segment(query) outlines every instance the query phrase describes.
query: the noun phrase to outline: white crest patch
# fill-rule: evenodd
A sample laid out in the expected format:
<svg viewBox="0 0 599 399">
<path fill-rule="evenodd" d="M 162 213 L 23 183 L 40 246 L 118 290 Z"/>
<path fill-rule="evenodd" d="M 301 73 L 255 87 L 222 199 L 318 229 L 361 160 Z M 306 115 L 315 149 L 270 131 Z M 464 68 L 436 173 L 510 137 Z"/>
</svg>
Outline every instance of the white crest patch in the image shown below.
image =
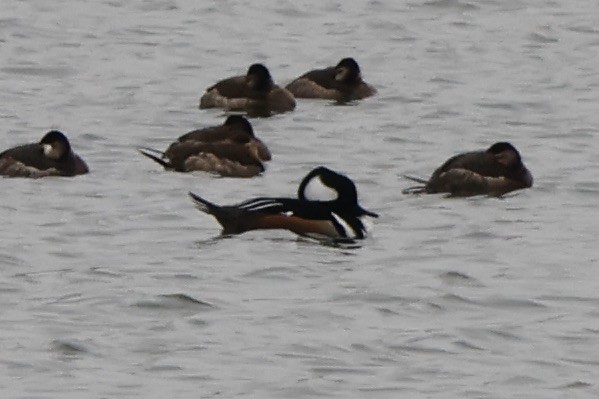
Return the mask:
<svg viewBox="0 0 599 399">
<path fill-rule="evenodd" d="M 332 201 L 338 199 L 338 192 L 332 188 L 325 185 L 321 180 L 319 176 L 316 176 L 309 181 L 304 188 L 304 192 L 303 193 L 306 199 L 310 201 Z"/>
</svg>

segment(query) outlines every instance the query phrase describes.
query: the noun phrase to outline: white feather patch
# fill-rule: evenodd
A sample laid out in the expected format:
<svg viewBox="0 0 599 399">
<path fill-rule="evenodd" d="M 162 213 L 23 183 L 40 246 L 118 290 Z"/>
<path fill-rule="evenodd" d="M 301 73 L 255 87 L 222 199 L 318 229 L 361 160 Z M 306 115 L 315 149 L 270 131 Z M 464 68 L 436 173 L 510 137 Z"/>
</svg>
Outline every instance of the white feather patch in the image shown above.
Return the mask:
<svg viewBox="0 0 599 399">
<path fill-rule="evenodd" d="M 343 235 L 346 237 L 355 237 L 356 235 L 353 229 L 344 219 L 333 212 L 331 212 L 331 214 L 335 220 L 341 227 L 344 233 Z"/>
<path fill-rule="evenodd" d="M 60 151 L 61 147 L 59 144 L 56 148 L 50 144 L 43 144 L 43 151 L 45 156 L 52 159 L 56 160 L 56 159 L 60 158 L 61 154 Z"/>
<path fill-rule="evenodd" d="M 54 151 L 53 147 L 49 144 L 43 144 L 43 149 L 44 155 L 48 157 L 52 157 L 52 155 Z"/>
<path fill-rule="evenodd" d="M 256 200 L 251 200 L 241 204 L 238 208 L 249 210 L 251 211 L 263 209 L 275 206 L 283 205 L 281 203 L 272 199 L 254 199 Z"/>
<path fill-rule="evenodd" d="M 304 195 L 307 200 L 312 201 L 332 201 L 338 199 L 338 192 L 334 189 L 325 185 L 321 180 L 320 176 L 316 176 L 310 180 L 304 188 Z"/>
</svg>

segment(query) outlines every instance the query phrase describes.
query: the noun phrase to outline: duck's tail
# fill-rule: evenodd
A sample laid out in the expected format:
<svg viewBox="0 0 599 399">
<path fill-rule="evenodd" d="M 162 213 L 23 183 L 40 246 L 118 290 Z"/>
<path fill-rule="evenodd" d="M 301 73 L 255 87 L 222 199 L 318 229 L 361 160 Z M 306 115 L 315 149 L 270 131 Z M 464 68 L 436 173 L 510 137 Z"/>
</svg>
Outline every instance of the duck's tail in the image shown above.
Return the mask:
<svg viewBox="0 0 599 399">
<path fill-rule="evenodd" d="M 405 175 L 403 175 L 403 177 L 414 182 L 418 183 L 422 184 L 421 185 L 409 187 L 407 188 L 402 190 L 403 195 L 404 194 L 420 194 L 426 192 L 426 186 L 427 180 L 421 178 Z"/>
<path fill-rule="evenodd" d="M 143 155 L 151 159 L 156 162 L 162 166 L 166 169 L 172 169 L 172 165 L 163 157 L 166 155 L 162 152 L 151 148 L 145 147 L 141 147 L 143 148 L 138 148 L 138 151 Z"/>
<path fill-rule="evenodd" d="M 239 217 L 244 211 L 235 206 L 220 206 L 210 202 L 191 192 L 188 192 L 197 209 L 205 213 L 213 216 L 223 228 L 221 234 L 225 236 L 234 234 L 238 234 L 248 230 L 239 219 Z"/>
<path fill-rule="evenodd" d="M 191 192 L 188 193 L 197 209 L 205 213 L 209 214 L 214 215 L 218 214 L 218 211 L 221 207 L 208 201 L 197 195 Z"/>
</svg>

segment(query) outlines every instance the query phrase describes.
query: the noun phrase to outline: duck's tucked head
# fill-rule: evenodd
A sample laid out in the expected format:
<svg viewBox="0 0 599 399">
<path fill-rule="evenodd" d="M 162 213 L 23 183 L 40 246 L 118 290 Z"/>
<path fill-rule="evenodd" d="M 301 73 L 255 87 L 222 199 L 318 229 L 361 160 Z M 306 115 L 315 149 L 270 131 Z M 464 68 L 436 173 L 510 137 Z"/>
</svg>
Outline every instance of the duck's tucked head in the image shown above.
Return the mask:
<svg viewBox="0 0 599 399">
<path fill-rule="evenodd" d="M 335 80 L 337 81 L 349 83 L 355 82 L 361 79 L 361 74 L 359 66 L 357 62 L 352 58 L 343 58 L 335 67 Z"/>
<path fill-rule="evenodd" d="M 487 149 L 486 152 L 492 154 L 499 163 L 509 168 L 514 167 L 518 167 L 522 164 L 521 157 L 519 153 L 515 147 L 511 144 L 507 142 L 497 142 Z"/>
<path fill-rule="evenodd" d="M 511 144 L 507 142 L 497 142 L 487 149 L 486 152 L 493 155 L 496 161 L 507 169 L 507 177 L 521 181 L 526 187 L 531 187 L 533 183 L 533 177 L 522 161 L 521 156 L 517 149 Z"/>
<path fill-rule="evenodd" d="M 321 166 L 312 170 L 302 181 L 298 189 L 298 199 L 307 201 L 331 202 L 343 210 L 354 212 L 359 216 L 366 215 L 374 217 L 379 217 L 376 213 L 371 212 L 364 209 L 358 204 L 358 197 L 356 187 L 352 180 L 345 176 L 323 166 Z"/>
<path fill-rule="evenodd" d="M 231 115 L 227 117 L 224 123 L 225 126 L 234 126 L 239 127 L 242 131 L 246 132 L 249 136 L 254 137 L 254 132 L 252 126 L 248 120 L 244 117 L 240 115 Z"/>
<path fill-rule="evenodd" d="M 246 76 L 246 81 L 249 87 L 255 90 L 261 91 L 264 90 L 269 90 L 273 84 L 273 82 L 269 70 L 262 64 L 254 64 L 249 67 Z"/>
<path fill-rule="evenodd" d="M 45 135 L 41 140 L 40 143 L 43 149 L 44 155 L 54 160 L 59 160 L 64 158 L 68 156 L 71 150 L 70 144 L 66 136 L 61 132 L 56 130 L 52 130 Z"/>
</svg>

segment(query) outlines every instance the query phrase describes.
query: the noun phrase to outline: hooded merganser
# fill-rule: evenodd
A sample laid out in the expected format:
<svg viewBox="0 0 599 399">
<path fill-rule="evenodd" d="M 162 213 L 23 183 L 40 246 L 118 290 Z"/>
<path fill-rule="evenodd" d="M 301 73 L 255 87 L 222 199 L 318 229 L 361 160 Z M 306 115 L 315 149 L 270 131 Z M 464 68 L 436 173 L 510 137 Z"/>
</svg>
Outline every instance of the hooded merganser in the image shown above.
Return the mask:
<svg viewBox="0 0 599 399">
<path fill-rule="evenodd" d="M 318 98 L 335 100 L 340 103 L 361 99 L 372 96 L 376 93 L 376 89 L 362 80 L 360 69 L 358 63 L 352 58 L 343 58 L 336 66 L 320 69 L 312 70 L 297 78 L 285 87 L 297 98 Z"/>
<path fill-rule="evenodd" d="M 452 196 L 465 196 L 480 195 L 499 196 L 515 190 L 531 187 L 533 183 L 533 177 L 522 161 L 520 154 L 514 146 L 506 142 L 499 142 L 494 144 L 486 150 L 462 153 L 450 158 L 432 174 L 428 181 L 410 178 L 425 185 L 405 189 L 403 193 L 448 193 Z"/>
<path fill-rule="evenodd" d="M 276 85 L 273 81 L 268 69 L 263 64 L 254 64 L 249 67 L 246 76 L 237 76 L 225 79 L 208 88 L 200 100 L 199 109 L 212 108 L 222 108 L 226 110 L 246 112 L 250 116 L 269 116 L 275 113 L 281 113 L 293 110 L 296 106 L 295 99 L 289 91 Z"/>
<path fill-rule="evenodd" d="M 166 169 L 182 172 L 200 171 L 213 172 L 226 177 L 252 177 L 264 171 L 263 162 L 271 160 L 271 153 L 263 142 L 255 136 L 252 126 L 247 119 L 239 115 L 230 115 L 222 125 L 209 127 L 192 131 L 178 138 L 164 153 L 150 148 L 138 149 L 142 154 L 157 162 Z"/>
<path fill-rule="evenodd" d="M 357 193 L 355 185 L 348 177 L 322 166 L 314 169 L 303 179 L 298 189 L 298 198 L 281 198 L 261 197 L 248 200 L 232 206 L 218 206 L 190 192 L 189 194 L 199 210 L 214 216 L 223 228 L 222 235 L 237 234 L 256 229 L 285 229 L 300 235 L 316 238 L 341 239 L 360 239 L 366 236 L 367 230 L 361 219 L 365 216 L 378 217 L 376 213 L 363 209 L 358 203 Z M 324 188 L 326 193 L 324 197 L 315 190 Z"/>
<path fill-rule="evenodd" d="M 15 177 L 30 177 L 35 178 L 47 176 L 72 176 L 89 173 L 89 170 L 85 162 L 76 154 L 72 150 L 69 142 L 66 136 L 60 131 L 52 130 L 45 134 L 39 143 L 32 143 L 19 146 L 6 150 L 0 154 L 0 175 Z"/>
</svg>

